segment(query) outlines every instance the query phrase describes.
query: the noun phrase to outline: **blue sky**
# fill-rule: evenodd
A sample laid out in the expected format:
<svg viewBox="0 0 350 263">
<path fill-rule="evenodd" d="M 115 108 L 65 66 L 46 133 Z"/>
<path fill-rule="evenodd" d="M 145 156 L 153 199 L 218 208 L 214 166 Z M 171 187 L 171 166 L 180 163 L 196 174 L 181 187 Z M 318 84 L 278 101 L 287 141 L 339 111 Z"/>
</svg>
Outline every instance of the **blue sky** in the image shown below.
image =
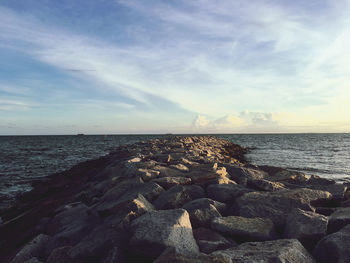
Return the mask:
<svg viewBox="0 0 350 263">
<path fill-rule="evenodd" d="M 0 5 L 0 134 L 63 134 L 88 133 L 95 134 L 118 133 L 222 133 L 291 132 L 350 132 L 350 33 L 350 0 L 270 1 L 233 1 L 196 0 L 192 1 L 87 0 L 1 0 Z"/>
</svg>

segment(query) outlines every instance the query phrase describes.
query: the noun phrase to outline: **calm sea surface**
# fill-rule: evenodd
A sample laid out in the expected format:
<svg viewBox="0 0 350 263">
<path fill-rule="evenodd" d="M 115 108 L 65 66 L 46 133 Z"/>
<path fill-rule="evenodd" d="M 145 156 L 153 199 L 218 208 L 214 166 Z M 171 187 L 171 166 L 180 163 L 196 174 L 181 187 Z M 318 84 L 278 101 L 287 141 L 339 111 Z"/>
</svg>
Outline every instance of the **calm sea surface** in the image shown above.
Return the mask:
<svg viewBox="0 0 350 263">
<path fill-rule="evenodd" d="M 132 143 L 147 139 L 164 137 L 164 135 L 110 135 L 106 136 L 100 135 L 86 135 L 84 136 L 0 136 L 0 201 L 11 199 L 17 194 L 31 189 L 30 183 L 53 173 L 65 170 L 78 163 L 89 159 L 93 159 L 111 152 L 119 145 Z M 350 134 L 248 134 L 236 135 L 214 135 L 227 139 L 250 149 L 250 153 L 246 156 L 253 164 L 262 165 L 272 165 L 302 171 L 308 174 L 316 174 L 321 176 L 335 179 L 339 181 L 350 181 Z"/>
</svg>

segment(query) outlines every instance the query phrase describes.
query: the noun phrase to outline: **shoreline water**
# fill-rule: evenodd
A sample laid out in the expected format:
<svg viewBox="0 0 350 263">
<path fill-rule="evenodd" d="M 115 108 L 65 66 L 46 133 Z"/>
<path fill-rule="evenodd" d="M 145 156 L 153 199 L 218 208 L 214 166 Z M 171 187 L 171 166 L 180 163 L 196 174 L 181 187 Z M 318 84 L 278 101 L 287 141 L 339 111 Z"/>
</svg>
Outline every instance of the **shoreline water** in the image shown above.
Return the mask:
<svg viewBox="0 0 350 263">
<path fill-rule="evenodd" d="M 127 239 L 134 234 L 128 232 L 132 221 L 147 213 L 159 215 L 157 211 L 171 211 L 176 214 L 180 213 L 191 229 L 190 233 L 186 236 L 186 240 L 192 240 L 192 248 L 198 252 L 198 244 L 204 243 L 199 240 L 193 241 L 192 226 L 205 226 L 208 231 L 217 231 L 227 237 L 222 231 L 220 222 L 213 223 L 215 227 L 208 225 L 206 216 L 225 218 L 238 215 L 247 218 L 259 216 L 250 214 L 254 210 L 245 210 L 245 207 L 253 207 L 258 204 L 266 209 L 262 215 L 277 233 L 266 236 L 262 240 L 281 240 L 284 236 L 285 219 L 290 211 L 283 210 L 280 206 L 274 207 L 272 200 L 279 200 L 291 210 L 295 208 L 309 209 L 320 214 L 332 214 L 337 207 L 347 203 L 347 186 L 331 180 L 289 171 L 281 168 L 268 166 L 257 166 L 247 163 L 244 157 L 246 149 L 227 141 L 212 137 L 179 137 L 173 136 L 166 140 L 147 141 L 120 147 L 114 152 L 101 158 L 78 164 L 71 169 L 48 177 L 45 183 L 36 185 L 33 191 L 22 195 L 14 207 L 2 215 L 3 223 L 0 228 L 0 250 L 7 253 L 0 255 L 4 263 L 16 254 L 23 246 L 36 236 L 43 246 L 49 243 L 44 254 L 34 255 L 29 243 L 25 248 L 31 251 L 27 256 L 39 257 L 41 262 L 45 262 L 58 249 L 68 246 L 63 254 L 72 259 L 89 256 L 100 258 L 115 251 L 115 247 L 106 247 L 107 251 L 101 252 L 102 247 L 118 237 L 107 234 L 111 231 L 116 234 L 126 231 Z M 161 253 L 157 252 L 151 255 L 132 246 L 124 247 L 117 242 L 116 245 L 125 258 L 131 260 L 136 255 L 152 260 Z M 262 241 L 260 237 L 227 234 L 234 243 L 227 241 L 226 246 L 239 248 L 238 244 L 248 241 Z M 199 218 L 192 214 L 192 208 L 183 206 L 202 198 L 215 205 L 193 208 L 200 214 Z M 306 258 L 311 259 L 309 244 L 300 239 L 309 252 L 302 247 L 298 248 Z M 87 244 L 85 239 L 98 238 L 101 232 L 105 236 L 100 243 Z M 300 246 L 294 242 L 280 246 Z M 62 216 L 70 218 L 69 222 L 61 221 Z M 323 223 L 322 237 L 327 234 Z M 253 194 L 258 195 L 258 199 L 252 201 Z M 266 204 L 259 203 L 259 199 L 265 200 Z M 224 247 L 217 247 L 216 251 L 221 251 Z M 175 241 L 170 247 L 178 246 Z M 316 246 L 315 239 L 311 245 Z M 81 225 L 87 227 L 80 230 Z M 120 238 L 125 241 L 123 234 Z M 223 205 L 228 208 L 222 210 Z M 63 231 L 68 227 L 70 231 Z M 142 243 L 147 241 L 137 240 Z"/>
</svg>

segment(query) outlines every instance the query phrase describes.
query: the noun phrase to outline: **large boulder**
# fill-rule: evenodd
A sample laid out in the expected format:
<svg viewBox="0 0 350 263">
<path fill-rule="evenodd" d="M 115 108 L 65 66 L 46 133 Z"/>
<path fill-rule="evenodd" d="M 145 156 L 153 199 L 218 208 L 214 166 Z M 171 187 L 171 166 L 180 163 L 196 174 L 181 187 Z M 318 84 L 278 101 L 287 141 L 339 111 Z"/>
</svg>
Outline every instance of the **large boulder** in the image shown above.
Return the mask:
<svg viewBox="0 0 350 263">
<path fill-rule="evenodd" d="M 244 186 L 232 184 L 212 184 L 207 187 L 207 193 L 209 198 L 216 200 L 220 202 L 229 203 L 233 202 L 238 197 L 243 195 L 243 194 L 251 192 L 252 190 L 245 188 Z"/>
<path fill-rule="evenodd" d="M 346 207 L 342 208 L 338 208 L 335 212 L 331 214 L 329 218 L 328 229 L 327 233 L 333 233 L 337 231 L 347 225 L 350 224 L 350 207 Z"/>
<path fill-rule="evenodd" d="M 196 254 L 200 252 L 193 236 L 191 223 L 187 211 L 183 209 L 174 209 L 172 210 L 155 211 L 149 212 L 131 222 L 131 228 L 132 236 L 130 242 L 130 249 L 135 253 L 139 255 L 154 258 L 160 255 L 165 249 L 170 247 L 174 248 L 179 252 L 185 254 Z"/>
<path fill-rule="evenodd" d="M 200 228 L 194 229 L 193 232 L 194 238 L 195 238 L 201 252 L 204 253 L 208 254 L 213 252 L 217 250 L 220 250 L 235 246 L 237 246 L 237 244 L 233 241 L 228 239 L 216 232 L 210 229 L 201 227 Z"/>
<path fill-rule="evenodd" d="M 269 219 L 259 218 L 247 218 L 236 216 L 230 216 L 226 217 L 218 217 L 212 220 L 211 224 L 211 228 L 227 236 L 231 236 L 238 241 L 262 241 L 271 240 L 277 238 L 277 235 L 274 226 L 273 222 Z"/>
<path fill-rule="evenodd" d="M 176 185 L 184 185 L 191 184 L 192 180 L 190 178 L 184 177 L 161 177 L 163 178 L 158 178 L 151 181 L 154 182 L 158 184 L 167 190 L 172 187 Z"/>
<path fill-rule="evenodd" d="M 226 209 L 226 204 L 221 202 L 216 201 L 209 198 L 199 198 L 187 203 L 182 207 L 187 210 L 187 211 L 195 209 L 199 209 L 208 207 L 209 205 L 213 205 L 221 214 L 225 213 Z"/>
<path fill-rule="evenodd" d="M 231 179 L 232 179 L 240 184 L 245 185 L 247 184 L 248 180 L 262 179 L 266 177 L 267 177 L 267 173 L 261 170 L 252 168 L 248 168 L 235 165 L 225 165 L 225 167 Z"/>
<path fill-rule="evenodd" d="M 282 228 L 289 213 L 294 208 L 299 208 L 306 211 L 316 211 L 312 204 L 319 203 L 325 200 L 328 200 L 332 198 L 331 193 L 324 191 L 307 189 L 305 188 L 298 188 L 300 189 L 286 190 L 281 190 L 273 192 L 253 192 L 245 194 L 237 199 L 236 200 L 235 212 L 239 215 L 245 217 L 259 217 L 268 218 L 272 220 L 278 228 Z"/>
<path fill-rule="evenodd" d="M 330 263 L 328 262 L 337 263 L 345 263 L 349 262 L 350 256 L 350 225 L 346 226 L 339 231 L 330 235 L 326 236 L 318 242 L 316 247 L 314 251 L 314 255 L 318 263 Z"/>
<path fill-rule="evenodd" d="M 180 185 L 176 185 L 161 194 L 154 202 L 154 206 L 158 209 L 167 209 L 180 208 L 186 203 L 195 199 L 201 198 L 205 196 L 204 190 L 199 186 L 195 185 L 186 185 L 184 186 Z"/>
<path fill-rule="evenodd" d="M 45 257 L 47 243 L 49 242 L 50 238 L 49 236 L 44 234 L 40 234 L 22 248 L 16 255 L 11 262 L 12 263 L 22 263 L 33 258 L 42 259 L 46 258 Z"/>
<path fill-rule="evenodd" d="M 347 186 L 343 184 L 332 184 L 328 185 L 311 185 L 310 188 L 313 189 L 327 191 L 331 193 L 333 198 L 331 199 L 337 202 L 339 202 L 343 200 L 346 192 L 347 190 Z"/>
<path fill-rule="evenodd" d="M 247 181 L 247 186 L 250 188 L 261 191 L 275 191 L 285 189 L 284 183 L 274 182 L 264 179 L 252 179 Z"/>
<path fill-rule="evenodd" d="M 68 251 L 73 247 L 69 246 L 64 246 L 66 247 L 59 247 L 53 250 L 45 262 L 46 263 L 73 263 L 72 259 L 67 255 Z"/>
<path fill-rule="evenodd" d="M 227 256 L 231 258 L 232 262 L 239 263 L 313 263 L 315 262 L 311 255 L 307 251 L 301 244 L 298 240 L 294 239 L 282 239 L 278 240 L 261 242 L 250 242 L 242 244 L 237 247 L 233 247 L 225 250 L 217 251 L 210 255 L 223 255 Z"/>
<path fill-rule="evenodd" d="M 299 209 L 295 209 L 288 215 L 284 232 L 284 238 L 294 238 L 299 240 L 305 247 L 309 249 L 313 249 L 316 244 L 320 239 L 326 235 L 327 229 L 328 218 L 326 216 L 322 215 L 312 212 Z"/>
</svg>

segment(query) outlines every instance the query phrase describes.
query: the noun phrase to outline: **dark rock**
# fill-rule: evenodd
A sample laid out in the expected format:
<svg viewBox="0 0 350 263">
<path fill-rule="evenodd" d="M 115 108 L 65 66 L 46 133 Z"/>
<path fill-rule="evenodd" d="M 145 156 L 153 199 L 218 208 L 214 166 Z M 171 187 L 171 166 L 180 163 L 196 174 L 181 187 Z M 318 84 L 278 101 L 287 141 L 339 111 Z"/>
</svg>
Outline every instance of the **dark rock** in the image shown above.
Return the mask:
<svg viewBox="0 0 350 263">
<path fill-rule="evenodd" d="M 197 254 L 199 251 L 198 247 L 193 236 L 192 229 L 188 213 L 183 209 L 176 209 L 172 210 L 156 211 L 149 212 L 134 220 L 131 224 L 132 237 L 130 241 L 130 247 L 136 254 L 148 257 L 154 258 L 160 255 L 166 248 L 171 247 L 176 248 L 177 251 L 184 254 Z"/>
<path fill-rule="evenodd" d="M 207 192 L 209 197 L 220 202 L 229 203 L 233 202 L 235 199 L 244 194 L 252 191 L 240 185 L 228 184 L 212 184 L 207 187 Z"/>
<path fill-rule="evenodd" d="M 313 185 L 320 185 L 327 186 L 332 185 L 336 183 L 334 180 L 329 179 L 320 177 L 320 176 L 315 175 L 311 175 L 310 179 L 308 180 L 308 184 Z"/>
<path fill-rule="evenodd" d="M 339 202 L 343 200 L 344 198 L 345 193 L 347 190 L 347 186 L 342 184 L 332 184 L 330 185 L 313 185 L 309 187 L 312 189 L 321 190 L 330 192 L 332 195 L 332 200 Z"/>
<path fill-rule="evenodd" d="M 231 216 L 227 217 L 220 217 L 213 219 L 211 224 L 211 228 L 227 236 L 231 236 L 236 240 L 241 242 L 252 241 L 262 241 L 271 240 L 277 238 L 277 235 L 274 226 L 273 222 L 269 219 L 259 218 L 247 218 L 236 216 Z"/>
<path fill-rule="evenodd" d="M 213 205 L 221 214 L 224 213 L 225 213 L 226 208 L 226 204 L 221 202 L 216 201 L 208 198 L 199 198 L 187 203 L 182 207 L 187 210 L 187 211 L 195 209 L 199 209 L 208 207 L 209 205 Z"/>
<path fill-rule="evenodd" d="M 284 238 L 295 238 L 299 240 L 304 246 L 310 250 L 314 248 L 316 244 L 320 239 L 326 235 L 327 229 L 328 218 L 322 215 L 308 211 L 304 211 L 300 209 L 294 209 L 288 216 L 286 221 L 286 225 L 284 233 Z"/>
<path fill-rule="evenodd" d="M 88 235 L 84 238 L 76 245 L 69 250 L 67 254 L 74 262 L 97 262 L 111 249 L 115 246 L 122 244 L 126 239 L 126 234 L 112 227 L 109 227 L 105 225 L 101 225 L 95 229 Z"/>
<path fill-rule="evenodd" d="M 190 178 L 184 177 L 161 177 L 163 178 L 158 178 L 151 181 L 154 182 L 158 184 L 167 190 L 172 187 L 176 185 L 184 185 L 191 184 L 192 180 Z"/>
<path fill-rule="evenodd" d="M 328 192 L 318 190 L 314 190 L 303 188 L 298 189 L 288 190 L 281 190 L 273 192 L 253 192 L 245 194 L 236 200 L 236 208 L 238 215 L 245 217 L 259 217 L 271 219 L 278 228 L 282 228 L 289 213 L 294 208 L 299 208 L 306 211 L 315 211 L 315 208 L 311 204 L 331 199 L 331 194 Z"/>
<path fill-rule="evenodd" d="M 67 252 L 73 247 L 69 246 L 65 246 L 67 247 L 60 247 L 53 250 L 50 255 L 47 259 L 45 263 L 73 263 L 72 259 L 67 255 Z"/>
<path fill-rule="evenodd" d="M 237 263 L 295 263 L 313 263 L 315 262 L 311 255 L 307 251 L 301 244 L 298 240 L 294 239 L 282 239 L 278 240 L 261 242 L 250 242 L 241 244 L 237 247 L 233 247 L 225 250 L 217 251 L 210 255 L 223 255 L 227 256 L 231 258 L 232 262 Z"/>
<path fill-rule="evenodd" d="M 208 255 L 204 254 L 192 255 L 185 255 L 176 251 L 176 249 L 169 248 L 171 249 L 167 249 L 153 262 L 156 263 L 232 263 L 232 262 L 230 258 L 224 255 Z"/>
<path fill-rule="evenodd" d="M 171 187 L 168 191 L 162 193 L 154 202 L 154 206 L 158 209 L 167 209 L 180 208 L 186 203 L 195 199 L 201 198 L 205 196 L 204 190 L 199 186 L 195 185 L 187 185 L 185 186 L 179 185 Z"/>
<path fill-rule="evenodd" d="M 333 233 L 339 230 L 350 223 L 350 207 L 347 207 L 343 208 L 338 208 L 335 212 L 330 215 L 329 220 L 327 233 Z"/>
<path fill-rule="evenodd" d="M 235 246 L 237 246 L 237 245 L 234 241 L 230 240 L 227 239 L 218 233 L 210 229 L 201 227 L 193 230 L 193 234 L 199 247 L 199 250 L 203 253 L 209 254 L 217 250 L 224 249 Z"/>
<path fill-rule="evenodd" d="M 324 216 L 328 216 L 330 215 L 336 211 L 336 208 L 330 207 L 316 207 L 316 211 L 315 212 L 319 214 L 326 215 Z"/>
<path fill-rule="evenodd" d="M 26 261 L 27 260 L 31 260 L 32 258 L 43 259 L 45 258 L 46 248 L 47 244 L 50 239 L 50 237 L 49 236 L 44 234 L 40 234 L 22 248 L 16 255 L 12 260 L 11 263 L 22 263 Z"/>
<path fill-rule="evenodd" d="M 314 255 L 318 263 L 345 263 L 349 262 L 350 256 L 350 225 L 343 228 L 338 232 L 326 236 L 318 242 L 314 251 Z"/>
<path fill-rule="evenodd" d="M 102 263 L 126 263 L 127 261 L 126 257 L 121 249 L 117 247 L 114 247 L 108 252 L 106 256 L 101 262 Z"/>
<path fill-rule="evenodd" d="M 24 261 L 24 263 L 42 263 L 42 261 L 40 261 L 35 257 L 32 258 L 28 260 Z"/>
</svg>

